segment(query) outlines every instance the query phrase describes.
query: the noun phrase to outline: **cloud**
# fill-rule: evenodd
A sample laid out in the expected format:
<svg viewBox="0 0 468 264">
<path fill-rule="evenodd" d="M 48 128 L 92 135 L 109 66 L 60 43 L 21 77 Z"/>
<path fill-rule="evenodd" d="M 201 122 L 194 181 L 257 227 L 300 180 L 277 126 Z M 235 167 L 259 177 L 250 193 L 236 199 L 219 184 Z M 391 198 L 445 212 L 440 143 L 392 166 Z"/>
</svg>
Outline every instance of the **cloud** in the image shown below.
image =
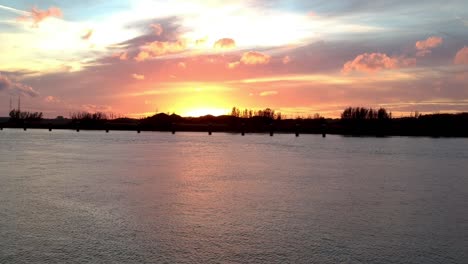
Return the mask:
<svg viewBox="0 0 468 264">
<path fill-rule="evenodd" d="M 128 58 L 128 53 L 126 52 L 122 52 L 119 57 L 120 60 L 127 60 Z"/>
<path fill-rule="evenodd" d="M 186 63 L 182 62 L 179 62 L 178 65 L 179 68 L 184 69 L 187 67 Z"/>
<path fill-rule="evenodd" d="M 15 83 L 14 86 L 14 88 L 17 92 L 18 93 L 25 95 L 27 95 L 31 97 L 36 97 L 40 94 L 30 86 L 18 83 Z"/>
<path fill-rule="evenodd" d="M 7 77 L 0 75 L 0 91 L 2 91 L 8 89 L 13 85 L 9 79 Z"/>
<path fill-rule="evenodd" d="M 237 61 L 237 62 L 228 63 L 227 67 L 230 69 L 232 69 L 237 68 L 240 64 L 241 63 Z"/>
<path fill-rule="evenodd" d="M 214 48 L 223 49 L 228 49 L 235 48 L 236 46 L 236 44 L 234 40 L 230 38 L 224 38 L 217 40 L 214 44 Z"/>
<path fill-rule="evenodd" d="M 151 57 L 150 53 L 145 51 L 140 51 L 136 57 L 134 59 L 139 62 L 140 62 L 150 59 Z"/>
<path fill-rule="evenodd" d="M 248 65 L 263 64 L 267 64 L 270 62 L 271 56 L 258 52 L 254 51 L 250 51 L 243 54 L 240 61 L 245 64 Z"/>
<path fill-rule="evenodd" d="M 160 36 L 163 32 L 164 31 L 162 26 L 160 25 L 162 24 L 151 24 L 150 26 L 154 31 L 154 33 L 158 36 Z"/>
<path fill-rule="evenodd" d="M 118 59 L 123 61 L 128 60 L 128 52 L 124 51 L 126 52 L 118 52 L 113 54 L 112 57 L 114 58 L 118 58 Z"/>
<path fill-rule="evenodd" d="M 435 36 L 431 36 L 433 37 L 430 37 L 425 40 L 417 41 L 415 45 L 416 49 L 418 50 L 417 55 L 418 56 L 424 56 L 431 53 L 432 52 L 431 50 L 439 46 L 443 43 L 443 38 Z"/>
<path fill-rule="evenodd" d="M 26 21 L 31 20 L 33 23 L 33 27 L 38 27 L 40 22 L 50 17 L 55 17 L 59 18 L 63 17 L 63 14 L 60 8 L 55 7 L 51 6 L 53 7 L 49 7 L 49 9 L 45 10 L 41 10 L 37 7 L 33 7 L 29 15 L 22 16 L 18 18 L 21 21 Z"/>
<path fill-rule="evenodd" d="M 291 58 L 289 56 L 285 56 L 282 60 L 283 64 L 287 64 L 291 62 Z"/>
<path fill-rule="evenodd" d="M 24 95 L 32 97 L 36 97 L 40 94 L 30 86 L 19 83 L 14 82 L 11 80 L 6 76 L 0 74 L 0 92 L 2 91 L 6 91 L 10 93 L 10 94 L 19 95 Z"/>
<path fill-rule="evenodd" d="M 135 59 L 135 60 L 139 62 L 158 57 L 164 55 L 176 53 L 184 51 L 186 48 L 186 42 L 179 40 L 174 42 L 164 41 L 155 41 L 147 44 L 140 48 L 140 51 Z"/>
<path fill-rule="evenodd" d="M 81 39 L 85 40 L 89 40 L 93 34 L 95 32 L 91 29 L 88 29 L 85 35 L 81 36 Z"/>
<path fill-rule="evenodd" d="M 144 75 L 136 74 L 132 74 L 132 77 L 137 80 L 141 80 L 140 81 L 145 79 L 145 76 Z"/>
<path fill-rule="evenodd" d="M 425 40 L 419 41 L 417 41 L 415 45 L 418 50 L 434 48 L 439 46 L 443 43 L 443 39 L 441 37 L 433 36 Z"/>
<path fill-rule="evenodd" d="M 84 111 L 93 113 L 94 112 L 108 112 L 112 111 L 112 107 L 107 105 L 101 105 L 87 104 L 83 104 L 85 105 L 81 105 L 81 107 Z"/>
<path fill-rule="evenodd" d="M 455 57 L 454 62 L 456 64 L 468 64 L 468 46 L 464 46 L 463 48 L 458 51 Z"/>
<path fill-rule="evenodd" d="M 27 15 L 30 13 L 22 10 L 21 10 L 6 6 L 2 5 L 0 5 L 0 9 L 7 11 L 14 12 L 12 13 L 23 15 Z"/>
<path fill-rule="evenodd" d="M 276 91 L 263 91 L 265 92 L 261 92 L 259 95 L 263 97 L 266 96 L 271 96 L 276 95 L 279 93 Z"/>
<path fill-rule="evenodd" d="M 269 55 L 254 51 L 250 51 L 244 53 L 239 61 L 232 62 L 227 64 L 228 69 L 232 69 L 236 68 L 242 63 L 246 65 L 267 64 L 270 62 L 271 58 Z"/>
<path fill-rule="evenodd" d="M 343 73 L 348 73 L 354 71 L 370 72 L 374 72 L 387 69 L 395 69 L 410 66 L 415 64 L 416 60 L 412 58 L 396 57 L 390 57 L 383 53 L 365 53 L 357 56 L 354 60 L 346 62 L 342 70 Z"/>
<path fill-rule="evenodd" d="M 50 103 L 60 103 L 61 101 L 58 97 L 50 96 L 46 96 L 44 99 L 45 102 Z"/>
<path fill-rule="evenodd" d="M 144 19 L 129 23 L 124 27 L 136 31 L 132 33 L 130 38 L 122 41 L 118 43 L 114 43 L 113 47 L 118 48 L 124 48 L 128 51 L 132 52 L 139 49 L 144 46 L 149 44 L 155 41 L 172 41 L 177 40 L 181 35 L 180 22 L 177 18 L 173 17 L 172 18 L 160 19 Z M 154 29 L 153 25 L 160 25 L 163 30 L 160 36 L 154 33 L 159 29 Z M 142 33 L 136 33 L 138 32 L 144 32 Z"/>
</svg>

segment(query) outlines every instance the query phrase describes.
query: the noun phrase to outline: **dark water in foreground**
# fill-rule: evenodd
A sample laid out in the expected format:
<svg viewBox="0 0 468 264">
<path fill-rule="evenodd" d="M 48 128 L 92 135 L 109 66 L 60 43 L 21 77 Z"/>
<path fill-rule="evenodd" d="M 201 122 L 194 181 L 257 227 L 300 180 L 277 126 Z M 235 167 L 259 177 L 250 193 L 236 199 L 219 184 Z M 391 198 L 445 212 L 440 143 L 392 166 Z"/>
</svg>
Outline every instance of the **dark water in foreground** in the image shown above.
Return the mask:
<svg viewBox="0 0 468 264">
<path fill-rule="evenodd" d="M 292 135 L 247 135 L 215 134 L 210 137 L 203 133 L 180 133 L 173 135 L 166 133 L 105 132 L 39 131 L 0 130 L 0 263 L 48 262 L 53 263 L 290 263 L 468 263 L 468 139 L 394 138 L 353 138 L 307 135 L 296 138 Z"/>
</svg>

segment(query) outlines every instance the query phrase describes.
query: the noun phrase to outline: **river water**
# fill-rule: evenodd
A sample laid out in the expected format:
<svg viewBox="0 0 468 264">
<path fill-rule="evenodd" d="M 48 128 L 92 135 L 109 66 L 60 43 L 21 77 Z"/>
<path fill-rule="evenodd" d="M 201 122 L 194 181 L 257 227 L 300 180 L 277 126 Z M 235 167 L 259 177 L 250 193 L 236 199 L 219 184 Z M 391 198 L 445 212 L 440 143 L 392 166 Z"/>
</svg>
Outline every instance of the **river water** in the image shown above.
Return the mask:
<svg viewBox="0 0 468 264">
<path fill-rule="evenodd" d="M 256 135 L 188 133 L 131 132 L 75 131 L 18 130 L 6 129 L 0 132 L 0 263 L 328 263 L 468 263 L 468 139 L 459 139 L 394 137 L 390 138 L 360 138 L 308 135 Z"/>
</svg>

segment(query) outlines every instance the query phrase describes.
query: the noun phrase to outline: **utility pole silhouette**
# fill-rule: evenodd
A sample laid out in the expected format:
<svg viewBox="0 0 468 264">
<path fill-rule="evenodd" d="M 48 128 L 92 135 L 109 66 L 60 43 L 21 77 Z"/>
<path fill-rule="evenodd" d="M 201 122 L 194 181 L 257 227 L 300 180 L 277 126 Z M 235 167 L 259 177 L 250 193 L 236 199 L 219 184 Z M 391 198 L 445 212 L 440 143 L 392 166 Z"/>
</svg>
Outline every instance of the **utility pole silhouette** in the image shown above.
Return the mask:
<svg viewBox="0 0 468 264">
<path fill-rule="evenodd" d="M 19 95 L 18 98 L 18 109 L 16 110 L 20 111 L 21 109 L 21 95 Z"/>
</svg>

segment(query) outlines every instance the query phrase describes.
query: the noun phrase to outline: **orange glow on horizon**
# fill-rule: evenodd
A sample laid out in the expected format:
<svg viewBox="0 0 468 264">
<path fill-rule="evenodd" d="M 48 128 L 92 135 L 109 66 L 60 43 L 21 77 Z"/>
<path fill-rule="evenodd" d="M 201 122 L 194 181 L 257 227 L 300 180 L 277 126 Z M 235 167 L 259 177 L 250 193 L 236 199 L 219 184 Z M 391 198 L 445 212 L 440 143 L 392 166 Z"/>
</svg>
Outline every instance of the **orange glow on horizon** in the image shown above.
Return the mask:
<svg viewBox="0 0 468 264">
<path fill-rule="evenodd" d="M 230 103 L 231 105 L 230 99 L 232 95 L 223 87 L 206 85 L 202 85 L 195 88 L 191 87 L 192 92 L 184 95 L 177 98 L 176 103 L 173 104 L 170 111 L 185 117 L 196 117 L 208 115 L 217 116 L 227 114 L 231 108 Z"/>
</svg>

